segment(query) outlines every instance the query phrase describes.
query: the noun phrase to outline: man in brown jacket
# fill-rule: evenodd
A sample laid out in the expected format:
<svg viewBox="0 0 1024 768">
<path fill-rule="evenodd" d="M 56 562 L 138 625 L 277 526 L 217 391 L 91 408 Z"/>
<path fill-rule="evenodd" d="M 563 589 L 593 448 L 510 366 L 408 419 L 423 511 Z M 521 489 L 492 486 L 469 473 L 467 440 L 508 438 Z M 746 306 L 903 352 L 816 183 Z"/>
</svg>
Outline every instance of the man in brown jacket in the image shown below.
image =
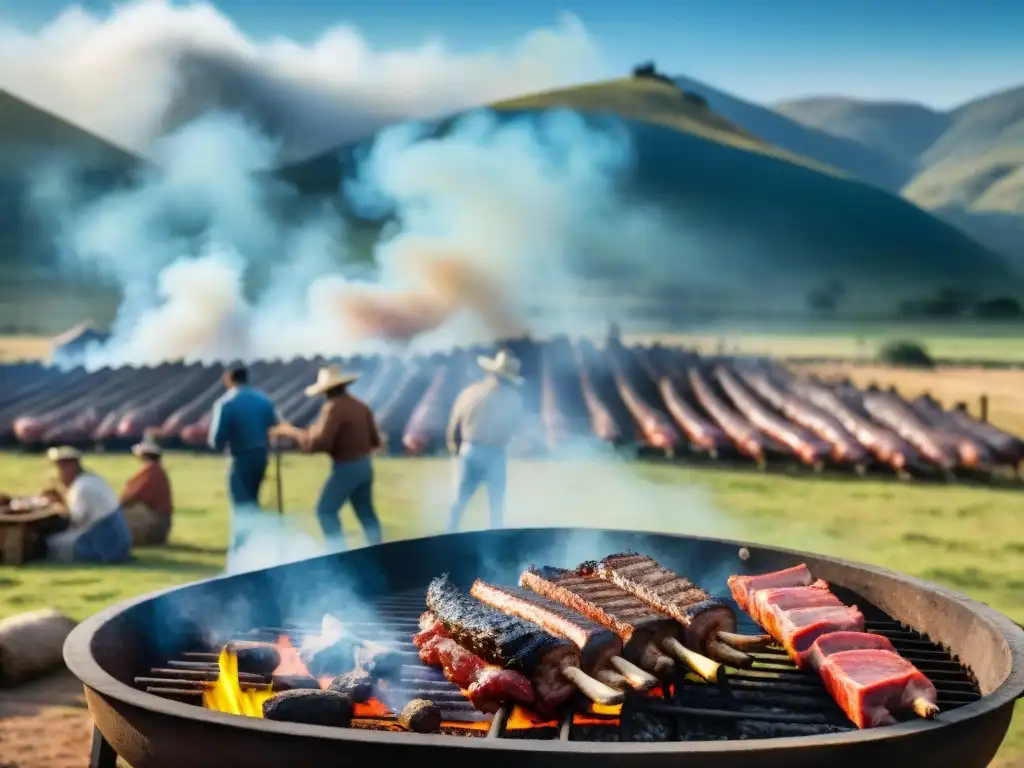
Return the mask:
<svg viewBox="0 0 1024 768">
<path fill-rule="evenodd" d="M 457 530 L 466 507 L 480 484 L 484 484 L 487 489 L 490 512 L 490 528 L 502 527 L 506 492 L 506 449 L 519 427 L 522 417 L 520 363 L 509 351 L 501 350 L 494 358 L 480 357 L 477 363 L 489 374 L 486 378 L 469 386 L 460 393 L 453 406 L 447 432 L 448 447 L 452 453 L 459 452 L 456 498 L 450 510 L 449 533 Z"/>
<path fill-rule="evenodd" d="M 372 500 L 373 476 L 371 454 L 382 447 L 383 443 L 373 414 L 368 405 L 349 394 L 348 386 L 359 378 L 357 374 L 345 373 L 335 365 L 319 369 L 317 381 L 304 391 L 310 397 L 326 395 L 327 399 L 314 423 L 304 430 L 289 424 L 281 424 L 272 429 L 272 434 L 293 438 L 304 452 L 325 452 L 332 460 L 332 469 L 322 489 L 317 505 L 317 515 L 328 546 L 340 550 L 346 546 L 339 512 L 346 501 L 351 503 L 369 544 L 381 543 L 382 537 L 381 527 Z"/>
</svg>

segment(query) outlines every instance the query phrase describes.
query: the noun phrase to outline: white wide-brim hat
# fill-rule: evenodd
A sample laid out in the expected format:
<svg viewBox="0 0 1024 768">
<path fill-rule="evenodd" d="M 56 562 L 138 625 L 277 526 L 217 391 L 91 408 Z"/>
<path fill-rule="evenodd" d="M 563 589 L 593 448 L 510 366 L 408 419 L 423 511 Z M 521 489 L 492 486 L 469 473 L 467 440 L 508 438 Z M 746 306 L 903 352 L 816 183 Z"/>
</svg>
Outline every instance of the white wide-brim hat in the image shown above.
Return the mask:
<svg viewBox="0 0 1024 768">
<path fill-rule="evenodd" d="M 520 361 L 511 353 L 502 348 L 493 358 L 484 356 L 478 357 L 477 361 L 480 367 L 489 373 L 496 375 L 518 385 L 523 383 L 523 379 L 519 374 L 521 368 Z"/>
<path fill-rule="evenodd" d="M 336 387 L 349 384 L 359 379 L 360 375 L 356 373 L 344 372 L 337 366 L 327 366 L 319 368 L 318 372 L 316 382 L 305 389 L 305 394 L 310 397 L 318 395 Z"/>
<path fill-rule="evenodd" d="M 149 438 L 144 438 L 141 442 L 132 446 L 131 451 L 136 456 L 150 455 L 151 456 L 160 456 L 163 452 L 161 447 L 156 442 Z"/>
<path fill-rule="evenodd" d="M 82 452 L 74 447 L 68 446 L 51 447 L 47 452 L 47 457 L 50 462 L 57 463 L 67 461 L 80 461 L 82 457 Z"/>
</svg>

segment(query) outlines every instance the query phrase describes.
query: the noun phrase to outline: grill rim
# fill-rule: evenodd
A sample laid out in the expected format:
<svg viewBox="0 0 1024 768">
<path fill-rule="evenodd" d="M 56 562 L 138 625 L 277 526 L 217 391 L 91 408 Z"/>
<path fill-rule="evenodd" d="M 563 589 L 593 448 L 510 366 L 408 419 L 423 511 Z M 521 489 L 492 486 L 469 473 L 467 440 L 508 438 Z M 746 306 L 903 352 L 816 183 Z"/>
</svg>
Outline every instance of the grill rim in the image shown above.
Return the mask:
<svg viewBox="0 0 1024 768">
<path fill-rule="evenodd" d="M 767 553 L 810 563 L 833 564 L 848 572 L 897 581 L 902 587 L 931 592 L 968 610 L 1003 641 L 1002 653 L 1009 655 L 1010 667 L 1006 680 L 979 700 L 942 713 L 938 719 L 907 721 L 896 725 L 834 734 L 724 741 L 648 742 L 535 741 L 526 739 L 458 739 L 459 748 L 535 753 L 560 752 L 575 754 L 597 752 L 624 755 L 672 755 L 682 753 L 722 754 L 749 751 L 783 751 L 801 747 L 820 748 L 885 741 L 955 726 L 966 721 L 992 716 L 1007 706 L 1011 713 L 1016 700 L 1024 695 L 1024 629 L 998 611 L 959 592 L 916 577 L 869 564 L 802 551 L 728 539 L 626 529 L 566 528 L 530 528 L 502 529 L 511 533 L 542 534 L 550 536 L 581 534 L 649 536 L 667 541 L 674 539 L 717 546 L 746 547 L 754 554 Z M 85 687 L 106 700 L 108 706 L 118 709 L 117 703 L 165 716 L 288 737 L 362 743 L 387 747 L 397 743 L 428 748 L 451 747 L 454 737 L 438 734 L 423 734 L 339 728 L 277 722 L 219 712 L 153 695 L 117 679 L 100 666 L 91 650 L 97 634 L 105 625 L 131 609 L 159 597 L 205 584 L 298 565 L 288 563 L 265 569 L 228 576 L 218 576 L 154 592 L 117 603 L 84 620 L 73 629 L 64 645 L 64 662 Z M 362 552 L 402 546 L 431 546 L 460 537 L 468 538 L 497 532 L 484 530 L 420 537 L 363 548 Z M 308 563 L 336 558 L 339 554 L 328 554 L 302 562 Z M 849 586 L 840 578 L 833 581 L 839 587 Z"/>
</svg>

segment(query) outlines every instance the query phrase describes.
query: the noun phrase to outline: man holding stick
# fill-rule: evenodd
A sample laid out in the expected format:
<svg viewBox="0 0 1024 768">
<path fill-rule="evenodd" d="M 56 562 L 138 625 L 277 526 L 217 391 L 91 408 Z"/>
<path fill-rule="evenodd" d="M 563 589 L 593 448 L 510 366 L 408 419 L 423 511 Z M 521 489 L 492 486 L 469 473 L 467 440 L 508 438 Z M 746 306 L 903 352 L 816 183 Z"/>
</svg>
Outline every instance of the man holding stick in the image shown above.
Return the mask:
<svg viewBox="0 0 1024 768">
<path fill-rule="evenodd" d="M 226 370 L 223 379 L 227 391 L 214 405 L 209 437 L 209 447 L 221 452 L 227 448 L 231 456 L 228 473 L 228 491 L 232 506 L 232 530 L 229 554 L 239 549 L 253 528 L 259 511 L 259 492 L 267 471 L 270 447 L 270 430 L 281 421 L 269 396 L 249 385 L 249 371 L 241 365 Z"/>
<path fill-rule="evenodd" d="M 373 504 L 373 469 L 371 455 L 383 447 L 384 442 L 379 432 L 373 413 L 367 404 L 350 394 L 348 387 L 359 378 L 358 374 L 345 372 L 333 365 L 319 369 L 317 381 L 305 390 L 307 397 L 326 396 L 326 400 L 316 420 L 306 430 L 282 422 L 272 430 L 273 434 L 292 438 L 305 453 L 326 453 L 331 460 L 331 469 L 317 503 L 317 515 L 328 547 L 333 550 L 343 549 L 346 545 L 339 511 L 349 501 L 363 529 L 367 543 L 372 545 L 382 542 L 381 526 Z"/>
</svg>

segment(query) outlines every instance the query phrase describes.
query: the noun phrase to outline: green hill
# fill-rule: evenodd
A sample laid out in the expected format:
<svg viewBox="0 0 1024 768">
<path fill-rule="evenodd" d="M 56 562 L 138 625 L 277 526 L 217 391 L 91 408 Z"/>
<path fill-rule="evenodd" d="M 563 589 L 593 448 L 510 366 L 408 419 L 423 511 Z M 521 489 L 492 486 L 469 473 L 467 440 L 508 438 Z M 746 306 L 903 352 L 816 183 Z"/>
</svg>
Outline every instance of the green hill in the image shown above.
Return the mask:
<svg viewBox="0 0 1024 768">
<path fill-rule="evenodd" d="M 635 265 L 631 275 L 613 269 L 592 275 L 600 284 L 602 275 L 614 283 L 613 289 L 675 298 L 677 304 L 706 302 L 735 312 L 806 313 L 813 297 L 832 290 L 843 296 L 840 310 L 852 313 L 890 313 L 902 302 L 920 299 L 954 286 L 978 295 L 1020 290 L 1020 282 L 1001 258 L 952 227 L 902 199 L 826 165 L 770 145 L 673 85 L 646 78 L 634 78 L 536 94 L 491 105 L 506 119 L 528 119 L 550 109 L 570 109 L 588 116 L 595 126 L 611 116 L 628 129 L 637 153 L 629 188 L 632 198 L 660 206 L 665 217 L 680 228 L 680 248 L 662 263 Z M 282 176 L 307 189 L 335 190 L 360 147 L 344 147 L 281 170 Z M 451 124 L 445 122 L 436 129 L 443 134 Z"/>
<path fill-rule="evenodd" d="M 627 199 L 650 208 L 675 229 L 677 241 L 632 253 L 605 253 L 599 243 L 580 271 L 596 300 L 633 296 L 650 303 L 652 313 L 675 321 L 716 316 L 746 317 L 891 316 L 909 302 L 921 302 L 951 289 L 975 297 L 1023 293 L 1020 279 L 1000 257 L 955 229 L 913 205 L 818 158 L 809 158 L 775 145 L 715 108 L 717 99 L 652 78 L 632 78 L 537 94 L 492 105 L 502 120 L 532 120 L 554 108 L 579 112 L 597 131 L 612 124 L 628 131 L 636 153 L 624 190 Z M 342 205 L 338 193 L 342 179 L 353 171 L 372 138 L 275 170 L 274 174 L 304 193 L 295 205 L 305 202 L 321 207 L 325 197 L 335 203 L 335 210 L 354 225 L 356 248 L 366 253 L 383 222 L 362 220 Z M 29 290 L 43 278 L 35 269 L 20 282 L 19 290 Z M 433 125 L 435 136 L 450 130 L 457 116 Z M 100 308 L 92 307 L 90 316 L 104 316 Z M 71 289 L 80 297 L 84 292 L 78 284 Z"/>
<path fill-rule="evenodd" d="M 1024 261 L 1024 86 L 981 97 L 948 112 L 938 112 L 919 105 L 859 101 L 839 98 L 811 98 L 775 105 L 777 111 L 811 128 L 857 141 L 866 147 L 898 157 L 912 166 L 913 171 L 899 190 L 903 196 L 957 224 L 983 242 Z"/>
</svg>

